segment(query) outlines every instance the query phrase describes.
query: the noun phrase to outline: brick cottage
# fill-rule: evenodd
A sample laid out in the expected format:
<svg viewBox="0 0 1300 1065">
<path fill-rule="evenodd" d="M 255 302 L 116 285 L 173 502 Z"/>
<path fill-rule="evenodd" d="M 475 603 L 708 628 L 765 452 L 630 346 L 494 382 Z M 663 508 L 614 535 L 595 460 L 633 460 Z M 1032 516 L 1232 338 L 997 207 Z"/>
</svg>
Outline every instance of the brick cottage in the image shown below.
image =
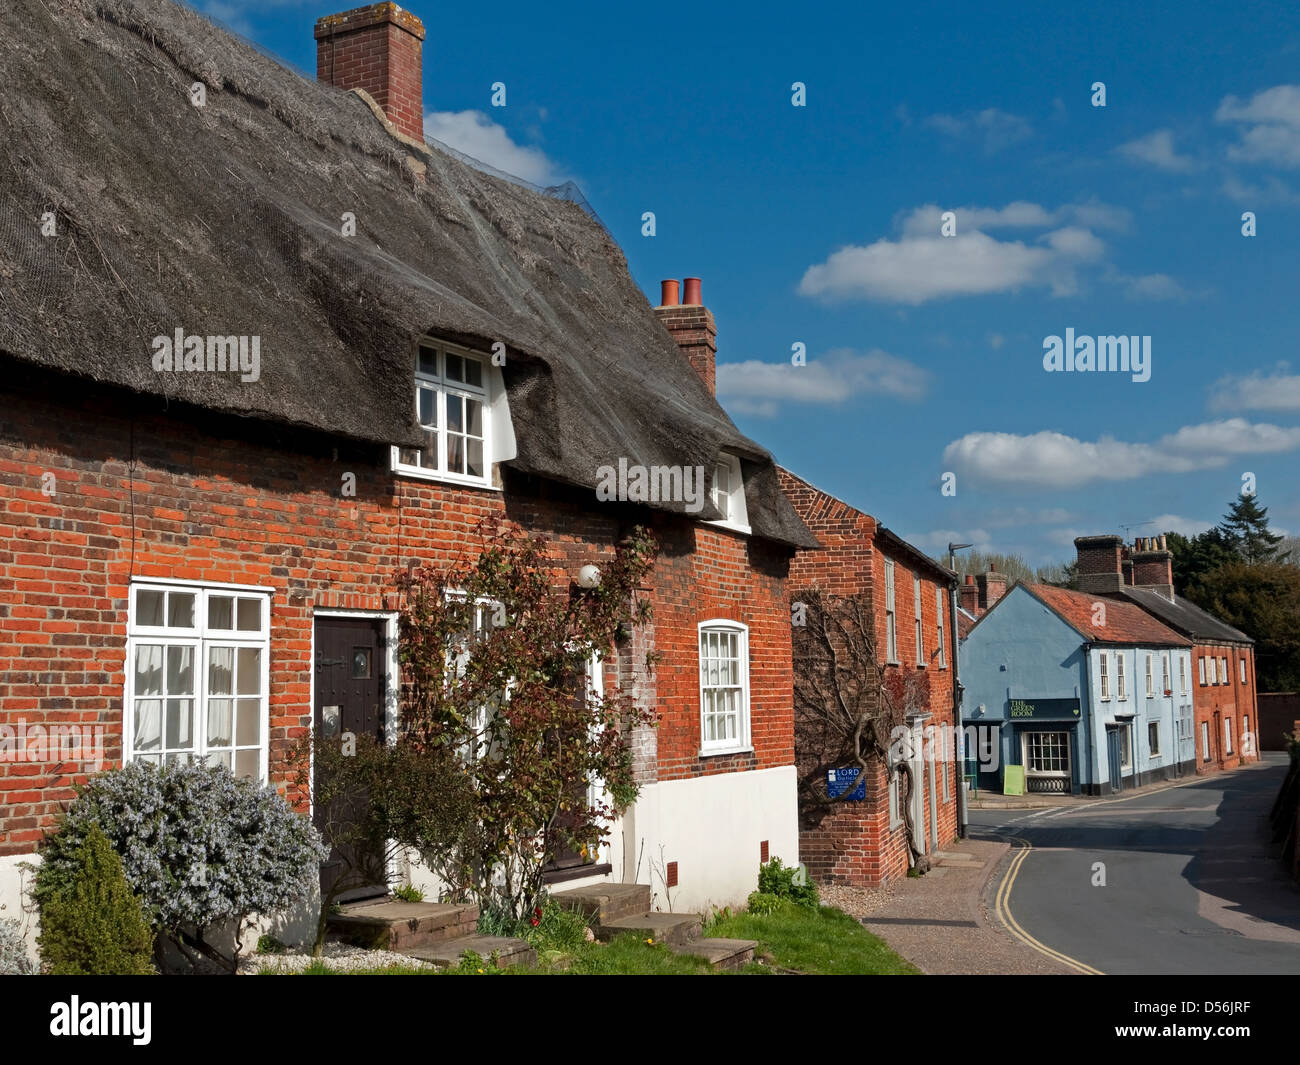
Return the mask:
<svg viewBox="0 0 1300 1065">
<path fill-rule="evenodd" d="M 597 687 L 615 671 L 660 722 L 634 736 L 641 793 L 597 855 L 552 870 L 568 887 L 600 880 L 649 882 L 666 909 L 743 902 L 767 853 L 798 861 L 788 574 L 793 551 L 817 545 L 783 494 L 771 456 L 737 431 L 712 397 L 714 323 L 690 280 L 686 300 L 652 311 L 605 229 L 576 205 L 488 175 L 422 142 L 419 20 L 388 3 L 322 19 L 316 28 L 323 85 L 306 82 L 171 0 L 14 1 L 0 16 L 9 47 L 0 62 L 3 144 L 0 224 L 0 499 L 0 723 L 29 738 L 0 765 L 0 901 L 14 908 L 21 891 L 18 867 L 91 771 L 133 759 L 211 761 L 283 790 L 304 810 L 308 798 L 290 787 L 289 753 L 314 730 L 392 730 L 398 710 L 395 574 L 413 562 L 444 563 L 475 548 L 479 521 L 497 514 L 553 539 L 559 588 L 587 564 L 602 565 L 634 524 L 648 524 L 662 544 L 647 590 L 654 622 L 592 676 Z M 620 465 L 699 474 L 697 498 L 598 499 L 601 471 Z M 102 736 L 102 762 L 29 742 L 57 726 Z M 78 77 L 77 107 L 59 103 Z"/>
<path fill-rule="evenodd" d="M 958 830 L 958 790 L 961 786 L 955 730 L 958 722 L 955 689 L 956 644 L 952 602 L 957 576 L 887 529 L 874 519 L 783 469 L 779 472 L 784 491 L 822 547 L 799 551 L 790 569 L 793 593 L 814 588 L 831 597 L 861 597 L 868 604 L 876 652 L 887 682 L 892 675 L 901 681 L 908 674 L 916 702 L 907 718 L 914 737 L 911 743 L 913 848 L 924 856 L 955 840 Z M 905 875 L 911 864 L 899 775 L 879 760 L 860 800 L 844 801 L 826 810 L 820 800 L 826 797 L 826 773 L 836 768 L 825 764 L 815 743 L 803 739 L 817 733 L 816 723 L 796 718 L 796 750 L 801 786 L 800 853 L 812 877 L 823 881 L 859 885 L 881 883 Z"/>
</svg>

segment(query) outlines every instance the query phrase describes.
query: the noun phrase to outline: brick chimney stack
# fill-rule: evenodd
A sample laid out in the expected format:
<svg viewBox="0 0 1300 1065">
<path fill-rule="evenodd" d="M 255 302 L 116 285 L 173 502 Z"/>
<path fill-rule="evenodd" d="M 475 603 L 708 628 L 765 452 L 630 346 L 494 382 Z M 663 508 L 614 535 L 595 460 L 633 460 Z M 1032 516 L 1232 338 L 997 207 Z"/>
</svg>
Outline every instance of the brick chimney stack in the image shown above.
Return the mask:
<svg viewBox="0 0 1300 1065">
<path fill-rule="evenodd" d="M 990 570 L 976 578 L 981 613 L 990 609 L 1006 593 L 1008 580 L 1005 574 Z"/>
<path fill-rule="evenodd" d="M 973 575 L 967 574 L 959 589 L 960 595 L 960 607 L 975 616 L 979 616 L 978 589 Z"/>
<path fill-rule="evenodd" d="M 319 81 L 345 89 L 362 89 L 372 97 L 398 131 L 423 142 L 422 51 L 425 29 L 419 19 L 392 2 L 380 2 L 323 17 L 316 22 L 314 35 L 317 43 L 317 75 Z"/>
<path fill-rule="evenodd" d="M 1077 575 L 1079 591 L 1094 593 L 1117 592 L 1123 587 L 1122 556 L 1123 539 L 1115 534 L 1075 538 L 1077 557 Z"/>
<path fill-rule="evenodd" d="M 1166 547 L 1166 538 L 1163 534 L 1157 537 L 1143 537 L 1135 540 L 1131 555 L 1134 586 L 1151 588 L 1172 601 L 1174 597 L 1172 566 L 1173 554 Z"/>
<path fill-rule="evenodd" d="M 712 314 L 701 302 L 701 280 L 697 278 L 685 278 L 683 302 L 678 303 L 678 283 L 675 279 L 662 281 L 661 304 L 653 309 L 655 314 L 664 325 L 712 394 L 716 394 L 716 325 Z"/>
</svg>

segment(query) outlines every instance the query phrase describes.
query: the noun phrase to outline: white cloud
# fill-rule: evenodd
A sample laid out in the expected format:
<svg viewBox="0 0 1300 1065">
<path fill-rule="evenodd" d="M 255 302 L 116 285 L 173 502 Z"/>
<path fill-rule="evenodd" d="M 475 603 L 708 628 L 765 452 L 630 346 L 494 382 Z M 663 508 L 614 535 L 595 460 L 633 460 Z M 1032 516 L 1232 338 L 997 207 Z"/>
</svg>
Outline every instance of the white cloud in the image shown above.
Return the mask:
<svg viewBox="0 0 1300 1065">
<path fill-rule="evenodd" d="M 1283 428 L 1236 418 L 1180 428 L 1152 443 L 1123 442 L 1107 435 L 1090 442 L 1049 430 L 1028 435 L 997 432 L 972 432 L 948 444 L 943 454 L 945 467 L 979 482 L 1034 487 L 1069 488 L 1095 482 L 1130 480 L 1156 473 L 1182 473 L 1221 467 L 1238 455 L 1286 452 L 1300 448 L 1300 428 Z"/>
<path fill-rule="evenodd" d="M 717 367 L 717 391 L 720 402 L 733 412 L 767 417 L 776 416 L 782 403 L 837 405 L 857 396 L 884 395 L 898 400 L 913 401 L 923 398 L 930 386 L 931 374 L 907 360 L 876 349 L 863 353 L 841 348 L 808 360 L 805 366 L 749 360 L 737 363 L 720 363 Z"/>
<path fill-rule="evenodd" d="M 927 117 L 923 124 L 955 139 L 980 141 L 987 153 L 992 153 L 1028 138 L 1032 133 L 1032 126 L 1025 118 L 994 108 L 988 108 L 977 112 L 966 112 L 959 115 L 937 114 Z"/>
<path fill-rule="evenodd" d="M 1152 535 L 1151 530 L 1156 530 L 1160 533 L 1174 532 L 1189 537 L 1197 535 L 1205 531 L 1218 523 L 1211 521 L 1184 517 L 1172 514 L 1161 514 L 1150 520 L 1151 524 L 1145 527 L 1146 531 L 1138 531 L 1138 535 Z"/>
<path fill-rule="evenodd" d="M 828 300 L 857 298 L 914 305 L 941 298 L 1015 291 L 1025 287 L 1047 287 L 1056 295 L 1067 295 L 1077 290 L 1077 268 L 1103 258 L 1106 246 L 1087 226 L 1066 224 L 1030 240 L 997 240 L 984 230 L 1008 228 L 1045 228 L 1066 221 L 1080 208 L 1073 206 L 1050 212 L 1038 204 L 1017 201 L 1002 208 L 967 207 L 956 209 L 957 235 L 946 238 L 940 234 L 942 209 L 934 204 L 920 207 L 901 217 L 899 240 L 881 239 L 869 245 L 851 245 L 837 250 L 823 263 L 808 267 L 798 287 L 802 295 Z M 1099 205 L 1091 204 L 1081 208 L 1099 217 Z M 1113 213 L 1107 221 L 1117 223 L 1121 217 Z"/>
<path fill-rule="evenodd" d="M 540 186 L 560 185 L 567 178 L 556 164 L 538 148 L 516 144 L 505 129 L 481 111 L 469 110 L 458 112 L 430 112 L 425 117 L 425 134 L 457 150 L 505 173 Z"/>
<path fill-rule="evenodd" d="M 1119 146 L 1116 151 L 1133 161 L 1149 165 L 1173 173 L 1188 173 L 1196 169 L 1198 164 L 1192 157 L 1179 154 L 1175 148 L 1172 130 L 1160 129 Z"/>
<path fill-rule="evenodd" d="M 1300 376 L 1287 373 L 1287 364 L 1282 364 L 1273 372 L 1267 375 L 1257 372 L 1244 376 L 1224 376 L 1212 386 L 1210 405 L 1212 410 L 1255 410 L 1281 412 L 1300 412 Z"/>
<path fill-rule="evenodd" d="M 1192 294 L 1177 280 L 1164 273 L 1133 276 L 1115 272 L 1105 274 L 1105 280 L 1124 286 L 1126 297 L 1131 300 L 1182 300 L 1190 298 Z"/>
<path fill-rule="evenodd" d="M 963 543 L 970 544 L 974 550 L 989 554 L 995 550 L 993 538 L 987 530 L 980 528 L 968 528 L 959 530 L 949 529 L 941 529 L 909 535 L 906 539 L 912 544 L 925 550 L 933 557 L 944 555 L 946 565 L 946 552 L 948 543 Z"/>
<path fill-rule="evenodd" d="M 1300 85 L 1279 85 L 1255 94 L 1245 102 L 1234 96 L 1225 97 L 1216 111 L 1216 120 L 1240 125 L 1239 140 L 1227 150 L 1229 157 L 1238 161 L 1273 164 L 1289 168 L 1300 167 Z"/>
<path fill-rule="evenodd" d="M 1300 195 L 1275 176 L 1269 175 L 1258 183 L 1250 183 L 1230 174 L 1223 183 L 1222 190 L 1228 197 L 1246 206 L 1255 207 L 1272 204 L 1293 205 L 1300 203 Z"/>
</svg>

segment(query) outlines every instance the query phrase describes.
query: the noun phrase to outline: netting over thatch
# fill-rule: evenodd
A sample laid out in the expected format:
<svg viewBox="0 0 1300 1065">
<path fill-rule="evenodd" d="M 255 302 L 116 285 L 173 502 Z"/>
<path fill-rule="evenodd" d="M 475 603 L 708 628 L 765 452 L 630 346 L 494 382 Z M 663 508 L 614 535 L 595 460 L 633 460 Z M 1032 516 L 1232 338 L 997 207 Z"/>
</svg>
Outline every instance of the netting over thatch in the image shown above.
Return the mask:
<svg viewBox="0 0 1300 1065">
<path fill-rule="evenodd" d="M 813 542 L 779 490 L 768 454 L 736 430 L 653 315 L 607 231 L 574 203 L 489 175 L 442 151 L 410 148 L 388 134 L 361 97 L 309 82 L 171 0 L 5 0 L 0 18 L 0 353 L 134 391 L 383 443 L 422 443 L 414 422 L 412 371 L 415 341 L 426 332 L 485 348 L 498 341 L 507 345 L 506 381 L 519 452 L 511 465 L 527 473 L 593 487 L 604 464 L 711 466 L 721 448 L 754 460 L 747 507 L 756 534 L 793 543 Z M 191 335 L 260 336 L 260 379 L 243 383 L 237 374 L 156 372 L 150 340 L 180 328 Z M 207 92 L 204 107 L 190 102 L 195 82 Z M 356 217 L 356 236 L 343 236 L 345 213 Z"/>
</svg>

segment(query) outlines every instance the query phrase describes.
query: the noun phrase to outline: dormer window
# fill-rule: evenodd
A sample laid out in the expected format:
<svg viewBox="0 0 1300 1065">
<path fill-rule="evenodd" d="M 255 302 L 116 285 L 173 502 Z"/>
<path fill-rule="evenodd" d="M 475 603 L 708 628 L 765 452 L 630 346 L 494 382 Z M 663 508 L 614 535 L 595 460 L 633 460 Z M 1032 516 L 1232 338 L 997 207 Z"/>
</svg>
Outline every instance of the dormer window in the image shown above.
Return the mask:
<svg viewBox="0 0 1300 1065">
<path fill-rule="evenodd" d="M 419 344 L 415 369 L 415 396 L 416 418 L 428 441 L 422 448 L 402 447 L 393 449 L 393 469 L 404 474 L 460 483 L 492 487 L 492 462 L 514 457 L 513 440 L 505 410 L 504 389 L 500 375 L 486 356 L 427 338 Z M 494 418 L 506 421 L 505 426 L 494 425 Z M 508 446 L 502 447 L 503 432 L 508 439 Z"/>
<path fill-rule="evenodd" d="M 739 458 L 725 453 L 720 455 L 715 465 L 711 500 L 723 517 L 709 523 L 747 534 L 751 531 L 748 522 L 743 479 Z"/>
</svg>

